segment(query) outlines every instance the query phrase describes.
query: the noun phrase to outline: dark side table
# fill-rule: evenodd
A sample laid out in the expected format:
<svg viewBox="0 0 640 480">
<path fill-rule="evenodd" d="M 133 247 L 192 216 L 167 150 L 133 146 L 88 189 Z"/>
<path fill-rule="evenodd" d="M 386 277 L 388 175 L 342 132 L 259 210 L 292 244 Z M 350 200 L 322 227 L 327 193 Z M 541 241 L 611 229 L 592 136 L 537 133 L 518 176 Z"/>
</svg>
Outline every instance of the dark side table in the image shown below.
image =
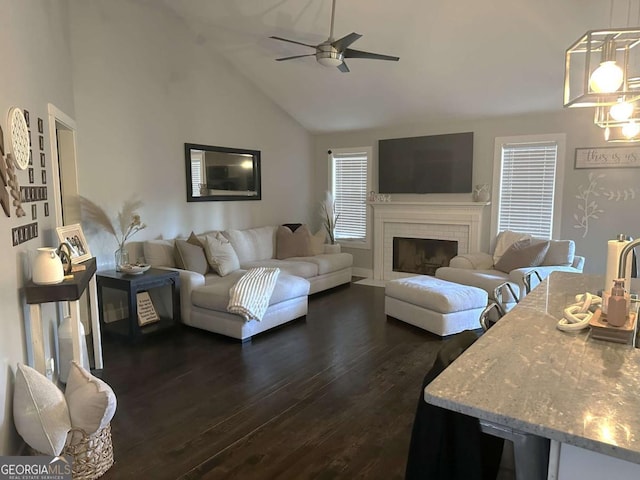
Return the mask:
<svg viewBox="0 0 640 480">
<path fill-rule="evenodd" d="M 103 333 L 128 337 L 132 341 L 138 341 L 145 335 L 162 331 L 177 326 L 180 321 L 180 284 L 179 273 L 175 271 L 152 268 L 142 274 L 136 275 L 127 274 L 113 270 L 99 272 L 96 276 L 98 296 L 98 309 Z M 111 322 L 105 322 L 105 295 L 109 289 L 124 292 L 126 296 L 126 312 L 119 312 L 123 317 Z M 137 295 L 141 292 L 148 292 L 160 320 L 140 326 L 138 319 L 138 310 Z M 168 298 L 162 287 L 168 287 L 170 291 Z"/>
</svg>

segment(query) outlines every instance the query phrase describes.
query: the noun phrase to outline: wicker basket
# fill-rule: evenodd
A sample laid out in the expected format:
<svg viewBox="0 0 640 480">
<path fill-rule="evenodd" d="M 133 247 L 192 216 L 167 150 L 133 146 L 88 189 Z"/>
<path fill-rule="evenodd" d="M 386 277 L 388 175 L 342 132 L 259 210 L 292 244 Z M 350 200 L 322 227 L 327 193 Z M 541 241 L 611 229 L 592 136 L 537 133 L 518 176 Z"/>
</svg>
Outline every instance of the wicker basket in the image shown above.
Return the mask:
<svg viewBox="0 0 640 480">
<path fill-rule="evenodd" d="M 91 435 L 87 435 L 82 429 L 75 428 L 71 429 L 68 439 L 68 443 L 61 452 L 60 456 L 71 456 L 73 460 L 72 467 L 72 478 L 75 480 L 91 480 L 96 479 L 103 475 L 114 463 L 112 441 L 110 423 L 102 429 L 97 431 Z M 43 454 L 30 448 L 31 455 L 45 455 Z"/>
</svg>

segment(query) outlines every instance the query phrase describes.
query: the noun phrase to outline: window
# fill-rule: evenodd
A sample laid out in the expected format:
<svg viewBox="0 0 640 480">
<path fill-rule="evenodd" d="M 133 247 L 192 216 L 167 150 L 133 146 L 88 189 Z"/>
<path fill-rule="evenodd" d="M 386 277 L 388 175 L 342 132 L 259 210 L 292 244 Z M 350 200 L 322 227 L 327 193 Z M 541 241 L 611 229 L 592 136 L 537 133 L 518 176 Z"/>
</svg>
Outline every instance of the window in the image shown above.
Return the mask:
<svg viewBox="0 0 640 480">
<path fill-rule="evenodd" d="M 561 212 L 553 207 L 561 205 L 561 193 L 564 156 L 565 135 L 553 135 L 495 138 L 494 190 L 497 194 L 493 215 L 493 230 L 496 234 L 504 230 L 509 230 L 526 233 L 543 238 L 552 238 L 554 231 L 559 232 Z"/>
<path fill-rule="evenodd" d="M 346 246 L 358 248 L 369 248 L 368 221 L 368 208 L 366 204 L 370 184 L 369 180 L 370 170 L 371 147 L 339 149 L 332 149 L 329 154 L 330 170 L 330 190 L 335 200 L 336 212 L 340 214 L 336 227 L 336 239 Z"/>
</svg>

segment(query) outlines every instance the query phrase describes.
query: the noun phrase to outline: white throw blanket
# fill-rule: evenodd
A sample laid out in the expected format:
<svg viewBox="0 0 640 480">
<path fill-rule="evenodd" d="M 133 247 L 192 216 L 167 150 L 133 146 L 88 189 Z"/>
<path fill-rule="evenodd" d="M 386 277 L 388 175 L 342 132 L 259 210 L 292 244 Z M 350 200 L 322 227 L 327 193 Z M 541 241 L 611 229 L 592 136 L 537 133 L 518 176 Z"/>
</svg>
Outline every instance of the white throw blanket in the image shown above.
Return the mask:
<svg viewBox="0 0 640 480">
<path fill-rule="evenodd" d="M 242 276 L 230 290 L 230 300 L 227 309 L 229 312 L 241 315 L 246 320 L 256 319 L 260 321 L 264 315 L 269 305 L 270 300 L 280 272 L 279 268 L 258 267 L 250 269 Z"/>
</svg>

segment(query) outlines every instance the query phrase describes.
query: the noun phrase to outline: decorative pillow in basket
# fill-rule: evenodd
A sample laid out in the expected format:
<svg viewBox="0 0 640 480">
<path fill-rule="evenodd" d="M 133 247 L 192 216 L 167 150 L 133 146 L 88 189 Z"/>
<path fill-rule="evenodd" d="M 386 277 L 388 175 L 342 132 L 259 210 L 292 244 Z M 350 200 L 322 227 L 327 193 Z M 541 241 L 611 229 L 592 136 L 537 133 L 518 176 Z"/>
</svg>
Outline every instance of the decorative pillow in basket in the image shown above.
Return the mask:
<svg viewBox="0 0 640 480">
<path fill-rule="evenodd" d="M 72 362 L 64 395 L 52 382 L 35 370 L 22 364 L 18 364 L 14 397 L 14 418 L 17 430 L 31 449 L 31 454 L 66 455 L 73 457 L 72 474 L 74 479 L 89 480 L 102 476 L 113 464 L 113 450 L 111 437 L 110 422 L 116 410 L 116 397 L 109 385 L 94 376 L 75 362 Z"/>
</svg>

